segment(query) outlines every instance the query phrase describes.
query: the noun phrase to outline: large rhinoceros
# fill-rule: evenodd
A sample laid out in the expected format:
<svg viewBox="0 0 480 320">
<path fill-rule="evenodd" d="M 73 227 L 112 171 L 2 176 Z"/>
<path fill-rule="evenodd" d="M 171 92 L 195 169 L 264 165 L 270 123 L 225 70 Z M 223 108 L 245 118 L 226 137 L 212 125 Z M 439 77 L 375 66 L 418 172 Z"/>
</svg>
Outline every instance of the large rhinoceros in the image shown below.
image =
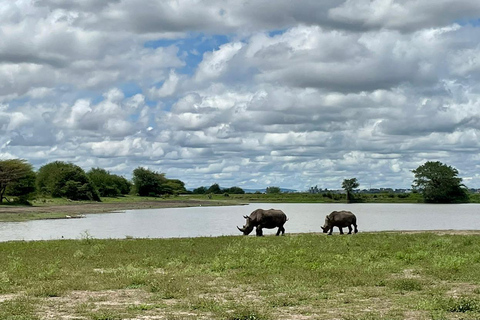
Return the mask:
<svg viewBox="0 0 480 320">
<path fill-rule="evenodd" d="M 282 236 L 285 232 L 285 230 L 283 226 L 288 219 L 284 212 L 280 210 L 270 209 L 269 210 L 257 209 L 250 214 L 250 216 L 243 216 L 246 220 L 246 224 L 242 228 L 236 227 L 245 235 L 249 235 L 255 226 L 256 228 L 256 236 L 263 236 L 263 232 L 262 229 L 265 228 L 270 229 L 278 227 L 277 236 L 282 232 Z"/>
<path fill-rule="evenodd" d="M 356 216 L 352 212 L 343 210 L 341 211 L 334 211 L 325 217 L 325 225 L 321 227 L 324 233 L 330 232 L 327 234 L 332 235 L 333 229 L 334 227 L 338 227 L 340 231 L 340 234 L 343 234 L 343 228 L 347 226 L 349 230 L 348 234 L 352 233 L 352 224 L 354 227 L 354 232 L 357 233 L 358 231 L 356 221 Z"/>
</svg>

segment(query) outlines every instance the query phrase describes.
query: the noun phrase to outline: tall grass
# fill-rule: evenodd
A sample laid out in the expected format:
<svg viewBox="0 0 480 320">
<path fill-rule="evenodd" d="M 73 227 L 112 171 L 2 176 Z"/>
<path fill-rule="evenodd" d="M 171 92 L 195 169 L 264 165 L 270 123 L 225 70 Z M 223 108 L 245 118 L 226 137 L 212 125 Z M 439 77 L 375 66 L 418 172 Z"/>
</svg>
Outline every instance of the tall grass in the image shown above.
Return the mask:
<svg viewBox="0 0 480 320">
<path fill-rule="evenodd" d="M 441 235 L 429 234 L 362 233 L 352 236 L 331 236 L 307 234 L 278 237 L 222 237 L 214 238 L 99 240 L 88 237 L 78 240 L 0 243 L 0 319 L 42 319 L 43 306 L 48 305 L 79 319 L 129 319 L 149 315 L 158 315 L 171 319 L 270 319 L 302 317 L 306 319 L 421 319 L 480 318 L 480 240 L 478 236 Z M 90 298 L 73 300 L 69 297 L 76 292 L 87 292 Z M 123 297 L 133 293 L 135 298 Z"/>
</svg>

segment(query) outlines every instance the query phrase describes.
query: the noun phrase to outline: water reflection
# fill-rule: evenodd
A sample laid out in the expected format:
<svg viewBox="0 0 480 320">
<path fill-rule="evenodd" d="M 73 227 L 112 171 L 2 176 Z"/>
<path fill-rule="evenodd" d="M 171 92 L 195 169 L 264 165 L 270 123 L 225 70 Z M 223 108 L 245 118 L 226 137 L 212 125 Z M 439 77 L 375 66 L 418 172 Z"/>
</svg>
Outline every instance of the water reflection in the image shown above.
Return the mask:
<svg viewBox="0 0 480 320">
<path fill-rule="evenodd" d="M 0 241 L 20 240 L 78 239 L 83 237 L 104 238 L 123 238 L 127 237 L 144 238 L 165 238 L 233 235 L 241 235 L 236 227 L 244 224 L 244 216 L 259 208 L 274 208 L 283 210 L 290 219 L 285 225 L 286 233 L 320 232 L 326 215 L 334 210 L 350 210 L 357 215 L 359 231 L 414 230 L 480 230 L 480 204 L 433 205 L 429 204 L 280 204 L 263 203 L 244 206 L 216 207 L 202 207 L 136 210 L 129 210 L 122 213 L 92 214 L 82 219 L 46 220 L 11 223 L 0 223 Z M 275 234 L 275 230 L 265 230 L 264 234 Z"/>
</svg>

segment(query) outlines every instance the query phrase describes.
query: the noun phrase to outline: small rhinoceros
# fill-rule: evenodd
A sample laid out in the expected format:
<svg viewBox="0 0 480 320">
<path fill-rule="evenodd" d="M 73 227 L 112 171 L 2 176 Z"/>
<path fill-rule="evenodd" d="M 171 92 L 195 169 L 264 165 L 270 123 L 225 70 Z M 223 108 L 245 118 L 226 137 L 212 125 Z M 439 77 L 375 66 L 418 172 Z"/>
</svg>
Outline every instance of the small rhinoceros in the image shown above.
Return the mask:
<svg viewBox="0 0 480 320">
<path fill-rule="evenodd" d="M 270 209 L 269 210 L 257 209 L 250 214 L 250 216 L 243 216 L 246 220 L 246 224 L 242 228 L 236 227 L 245 235 L 249 235 L 255 226 L 256 228 L 256 236 L 263 236 L 262 228 L 272 229 L 278 227 L 277 236 L 281 233 L 284 234 L 285 230 L 283 226 L 288 219 L 284 212 L 280 210 Z"/>
<path fill-rule="evenodd" d="M 341 211 L 334 211 L 325 217 L 325 225 L 321 227 L 324 233 L 330 232 L 327 235 L 332 235 L 333 230 L 334 226 L 339 228 L 340 234 L 344 234 L 342 228 L 348 227 L 349 231 L 348 234 L 352 233 L 352 224 L 354 227 L 354 232 L 357 233 L 358 231 L 356 221 L 356 216 L 352 212 L 343 210 Z"/>
</svg>

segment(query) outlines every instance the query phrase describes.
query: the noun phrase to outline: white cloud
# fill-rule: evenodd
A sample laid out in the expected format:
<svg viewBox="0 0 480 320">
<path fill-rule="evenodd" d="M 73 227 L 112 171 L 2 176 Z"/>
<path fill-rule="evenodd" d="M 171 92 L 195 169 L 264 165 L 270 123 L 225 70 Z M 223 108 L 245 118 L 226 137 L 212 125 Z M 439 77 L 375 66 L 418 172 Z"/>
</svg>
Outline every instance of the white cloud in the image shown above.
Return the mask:
<svg viewBox="0 0 480 320">
<path fill-rule="evenodd" d="M 229 63 L 241 49 L 243 47 L 242 43 L 236 42 L 223 45 L 216 51 L 205 53 L 202 62 L 199 64 L 195 78 L 197 82 L 213 81 L 220 77 L 228 71 Z M 230 70 L 234 72 L 239 70 Z"/>
<path fill-rule="evenodd" d="M 222 186 L 265 187 L 273 184 L 304 190 L 313 185 L 339 189 L 344 178 L 358 177 L 363 187 L 409 187 L 412 180 L 411 170 L 427 160 L 438 160 L 457 167 L 463 176 L 475 177 L 467 182 L 473 187 L 480 187 L 477 170 L 480 122 L 480 64 L 478 60 L 480 35 L 477 19 L 480 13 L 480 3 L 471 0 L 411 1 L 378 0 L 372 1 L 329 0 L 293 2 L 289 0 L 267 1 L 210 0 L 208 4 L 195 0 L 165 1 L 123 0 L 95 1 L 37 0 L 1 2 L 0 10 L 0 156 L 26 158 L 36 166 L 55 160 L 71 161 L 84 166 L 99 166 L 128 177 L 138 165 L 150 167 L 186 182 L 189 188 L 218 182 Z"/>
</svg>

